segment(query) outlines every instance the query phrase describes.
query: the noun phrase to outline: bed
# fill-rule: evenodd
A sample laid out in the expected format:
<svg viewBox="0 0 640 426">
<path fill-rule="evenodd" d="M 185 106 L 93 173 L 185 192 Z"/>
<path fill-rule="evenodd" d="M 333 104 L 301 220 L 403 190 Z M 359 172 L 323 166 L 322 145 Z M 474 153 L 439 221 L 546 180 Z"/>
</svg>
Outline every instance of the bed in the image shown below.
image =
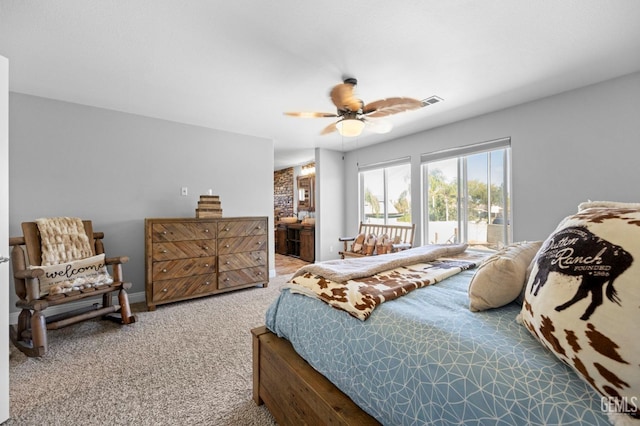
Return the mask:
<svg viewBox="0 0 640 426">
<path fill-rule="evenodd" d="M 599 395 L 568 366 L 561 362 L 515 320 L 522 307 L 515 301 L 499 308 L 473 312 L 469 308 L 469 284 L 475 269 L 462 268 L 457 273 L 429 285 L 420 286 L 395 299 L 378 304 L 365 320 L 295 288 L 285 288 L 268 309 L 265 326 L 253 330 L 254 401 L 259 404 L 265 403 L 279 424 L 380 424 L 388 425 L 461 424 L 519 424 L 610 425 Z"/>
</svg>

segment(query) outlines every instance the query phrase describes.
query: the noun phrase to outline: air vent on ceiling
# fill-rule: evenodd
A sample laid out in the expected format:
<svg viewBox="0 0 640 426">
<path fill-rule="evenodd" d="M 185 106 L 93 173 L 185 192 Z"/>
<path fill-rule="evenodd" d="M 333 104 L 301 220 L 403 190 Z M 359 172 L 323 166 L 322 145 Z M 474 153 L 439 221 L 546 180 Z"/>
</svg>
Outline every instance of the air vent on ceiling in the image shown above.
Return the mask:
<svg viewBox="0 0 640 426">
<path fill-rule="evenodd" d="M 443 99 L 437 96 L 431 96 L 431 97 L 424 99 L 421 101 L 423 107 L 435 104 L 443 101 Z"/>
</svg>

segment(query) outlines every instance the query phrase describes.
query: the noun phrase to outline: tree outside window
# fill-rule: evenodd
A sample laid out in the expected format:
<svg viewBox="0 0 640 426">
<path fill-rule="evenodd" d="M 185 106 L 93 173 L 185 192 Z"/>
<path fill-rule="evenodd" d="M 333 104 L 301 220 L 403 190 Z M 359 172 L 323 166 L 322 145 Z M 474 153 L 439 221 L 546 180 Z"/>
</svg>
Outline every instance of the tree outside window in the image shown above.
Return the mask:
<svg viewBox="0 0 640 426">
<path fill-rule="evenodd" d="M 509 147 L 485 151 L 450 158 L 424 162 L 422 167 L 425 178 L 425 243 L 445 243 L 466 242 L 473 245 L 495 249 L 509 243 L 511 236 L 510 224 L 508 219 L 510 214 L 509 177 L 508 169 L 509 159 Z"/>
<path fill-rule="evenodd" d="M 396 224 L 411 225 L 411 172 L 410 163 L 373 169 L 360 172 L 362 195 L 362 219 L 364 223 Z"/>
</svg>

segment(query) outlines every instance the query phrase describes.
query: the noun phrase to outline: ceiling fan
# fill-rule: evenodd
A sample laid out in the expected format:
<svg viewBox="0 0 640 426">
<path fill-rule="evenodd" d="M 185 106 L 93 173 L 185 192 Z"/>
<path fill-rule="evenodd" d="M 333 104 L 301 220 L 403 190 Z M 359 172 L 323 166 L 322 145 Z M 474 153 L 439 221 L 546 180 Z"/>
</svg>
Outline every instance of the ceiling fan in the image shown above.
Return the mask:
<svg viewBox="0 0 640 426">
<path fill-rule="evenodd" d="M 339 118 L 340 119 L 324 128 L 320 134 L 324 135 L 337 131 L 343 136 L 352 137 L 360 135 L 365 127 L 376 133 L 388 133 L 391 129 L 391 123 L 377 120 L 377 118 L 420 108 L 426 105 L 423 101 L 404 97 L 393 97 L 374 101 L 365 105 L 363 101 L 355 97 L 354 88 L 357 83 L 357 79 L 349 77 L 344 79 L 342 84 L 335 85 L 330 92 L 330 97 L 337 109 L 337 113 L 311 112 L 285 112 L 285 115 L 308 118 L 329 117 Z"/>
</svg>

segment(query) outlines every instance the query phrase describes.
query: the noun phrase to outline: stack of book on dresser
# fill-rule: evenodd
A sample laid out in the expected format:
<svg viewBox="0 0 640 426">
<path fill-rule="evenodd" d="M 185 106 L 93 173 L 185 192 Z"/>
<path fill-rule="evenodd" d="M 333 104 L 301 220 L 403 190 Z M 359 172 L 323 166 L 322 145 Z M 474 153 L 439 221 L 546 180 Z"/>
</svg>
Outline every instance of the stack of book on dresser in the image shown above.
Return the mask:
<svg viewBox="0 0 640 426">
<path fill-rule="evenodd" d="M 220 201 L 219 196 L 213 195 L 201 195 L 198 204 L 198 208 L 196 208 L 196 218 L 218 218 L 222 217 L 222 210 Z"/>
</svg>

